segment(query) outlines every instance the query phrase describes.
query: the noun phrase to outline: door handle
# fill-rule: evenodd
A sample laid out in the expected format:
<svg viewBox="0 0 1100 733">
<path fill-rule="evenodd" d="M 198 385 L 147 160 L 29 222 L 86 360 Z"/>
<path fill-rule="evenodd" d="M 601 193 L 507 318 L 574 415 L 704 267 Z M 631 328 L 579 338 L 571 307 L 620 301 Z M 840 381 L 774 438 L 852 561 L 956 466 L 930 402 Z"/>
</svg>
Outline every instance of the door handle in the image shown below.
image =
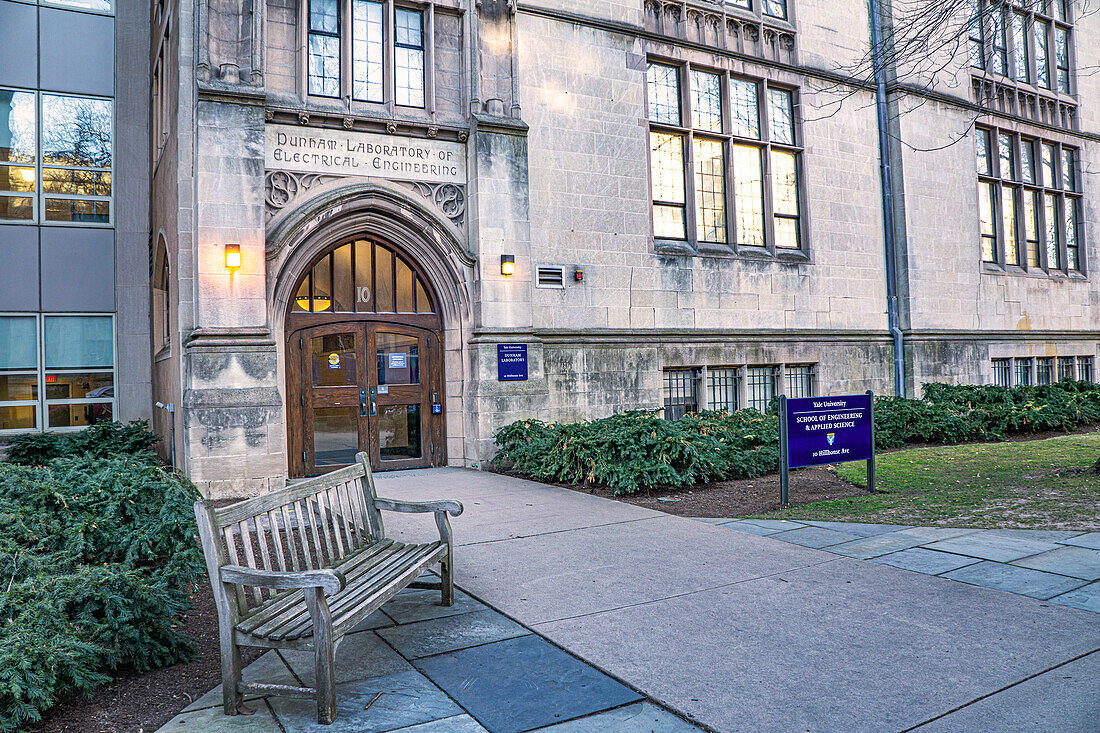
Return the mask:
<svg viewBox="0 0 1100 733">
<path fill-rule="evenodd" d="M 367 416 L 367 389 L 360 389 L 359 399 L 360 415 L 362 418 Z"/>
<path fill-rule="evenodd" d="M 370 395 L 369 406 L 369 416 L 377 416 L 376 394 L 377 390 L 372 386 L 369 391 Z"/>
</svg>

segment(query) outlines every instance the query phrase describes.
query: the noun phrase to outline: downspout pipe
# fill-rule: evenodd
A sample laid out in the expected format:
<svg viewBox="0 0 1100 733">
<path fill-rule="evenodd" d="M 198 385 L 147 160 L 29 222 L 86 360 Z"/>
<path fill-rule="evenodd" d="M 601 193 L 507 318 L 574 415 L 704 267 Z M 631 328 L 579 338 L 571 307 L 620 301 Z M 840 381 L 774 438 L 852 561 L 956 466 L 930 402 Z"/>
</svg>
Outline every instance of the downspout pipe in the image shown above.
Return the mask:
<svg viewBox="0 0 1100 733">
<path fill-rule="evenodd" d="M 885 58 L 882 36 L 881 0 L 868 0 L 870 12 L 871 45 L 875 90 L 880 161 L 881 192 L 883 217 L 888 321 L 893 343 L 895 396 L 905 397 L 904 366 L 904 335 L 900 328 L 896 264 L 897 260 L 894 215 L 894 193 L 892 183 L 892 156 L 889 137 Z"/>
</svg>

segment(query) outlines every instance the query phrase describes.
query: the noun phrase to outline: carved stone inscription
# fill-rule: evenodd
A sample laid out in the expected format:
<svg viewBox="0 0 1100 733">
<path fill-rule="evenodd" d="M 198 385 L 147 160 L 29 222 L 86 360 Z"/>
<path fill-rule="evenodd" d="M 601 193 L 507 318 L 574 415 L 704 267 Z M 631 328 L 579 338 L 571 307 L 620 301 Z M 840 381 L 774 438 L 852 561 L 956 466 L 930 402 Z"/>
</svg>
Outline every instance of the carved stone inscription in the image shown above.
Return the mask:
<svg viewBox="0 0 1100 733">
<path fill-rule="evenodd" d="M 465 146 L 459 143 L 429 139 L 406 138 L 343 130 L 308 128 L 272 124 L 266 126 L 266 169 L 309 173 L 323 173 L 335 175 L 373 177 L 397 180 L 460 184 L 466 184 L 466 159 Z"/>
</svg>

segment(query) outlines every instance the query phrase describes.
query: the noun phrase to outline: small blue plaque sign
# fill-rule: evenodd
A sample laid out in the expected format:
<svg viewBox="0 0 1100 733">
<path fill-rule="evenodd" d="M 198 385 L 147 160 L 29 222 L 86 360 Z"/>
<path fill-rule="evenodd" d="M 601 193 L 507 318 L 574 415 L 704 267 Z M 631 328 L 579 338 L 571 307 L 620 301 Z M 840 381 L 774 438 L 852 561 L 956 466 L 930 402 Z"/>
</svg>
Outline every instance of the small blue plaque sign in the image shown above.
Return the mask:
<svg viewBox="0 0 1100 733">
<path fill-rule="evenodd" d="M 528 357 L 527 344 L 497 344 L 498 381 L 524 381 L 528 379 Z"/>
<path fill-rule="evenodd" d="M 785 399 L 788 468 L 792 468 L 871 459 L 873 452 L 871 394 L 845 396 Z"/>
</svg>

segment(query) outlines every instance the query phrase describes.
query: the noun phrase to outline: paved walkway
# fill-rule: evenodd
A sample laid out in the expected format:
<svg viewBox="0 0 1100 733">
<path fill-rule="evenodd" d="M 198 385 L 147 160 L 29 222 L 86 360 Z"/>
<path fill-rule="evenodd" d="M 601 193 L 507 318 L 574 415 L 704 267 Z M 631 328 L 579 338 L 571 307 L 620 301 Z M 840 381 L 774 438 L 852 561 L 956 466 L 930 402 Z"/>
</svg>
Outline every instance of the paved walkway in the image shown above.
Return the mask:
<svg viewBox="0 0 1100 733">
<path fill-rule="evenodd" d="M 905 526 L 841 522 L 755 519 L 702 519 L 708 523 L 862 560 L 869 560 L 902 569 L 1023 595 L 1064 605 L 1100 613 L 1100 532 L 1029 530 L 987 530 Z"/>
<path fill-rule="evenodd" d="M 416 617 L 398 618 L 386 608 L 385 622 L 403 622 L 357 634 L 340 648 L 344 678 L 362 676 L 379 648 L 391 664 L 411 666 L 414 675 L 373 704 L 431 697 L 436 721 L 404 732 L 531 730 L 523 719 L 510 728 L 491 716 L 494 708 L 508 704 L 518 710 L 554 708 L 563 716 L 589 699 L 589 684 L 577 683 L 582 671 L 623 699 L 596 697 L 596 705 L 620 704 L 602 720 L 581 718 L 552 729 L 561 733 L 681 731 L 685 723 L 638 699 L 637 690 L 713 731 L 799 731 L 1096 731 L 1100 708 L 1100 623 L 1094 613 L 761 536 L 767 529 L 740 531 L 530 482 L 455 468 L 379 475 L 380 494 L 409 499 L 458 498 L 468 511 L 455 520 L 457 578 L 466 611 L 452 616 L 466 641 L 518 634 L 458 651 L 418 657 L 450 635 L 419 634 Z M 286 731 L 309 730 L 308 703 L 274 699 L 263 717 L 232 718 L 234 728 L 214 728 L 218 709 L 199 710 L 181 730 L 271 730 L 276 715 Z M 326 730 L 383 731 L 363 724 L 364 707 L 378 693 L 360 683 L 342 697 L 344 727 Z M 401 515 L 388 519 L 391 533 L 406 539 L 429 538 L 434 530 L 430 517 Z M 623 682 L 622 686 L 568 655 L 483 652 L 526 646 L 554 649 L 540 635 Z M 294 658 L 268 655 L 269 676 L 296 669 Z M 536 681 L 512 686 L 499 683 L 522 670 Z M 368 681 L 411 675 L 408 669 Z M 479 638 L 481 621 L 494 632 Z M 409 724 L 395 717 L 385 725 Z M 500 613 L 475 604 L 475 597 Z"/>
</svg>

